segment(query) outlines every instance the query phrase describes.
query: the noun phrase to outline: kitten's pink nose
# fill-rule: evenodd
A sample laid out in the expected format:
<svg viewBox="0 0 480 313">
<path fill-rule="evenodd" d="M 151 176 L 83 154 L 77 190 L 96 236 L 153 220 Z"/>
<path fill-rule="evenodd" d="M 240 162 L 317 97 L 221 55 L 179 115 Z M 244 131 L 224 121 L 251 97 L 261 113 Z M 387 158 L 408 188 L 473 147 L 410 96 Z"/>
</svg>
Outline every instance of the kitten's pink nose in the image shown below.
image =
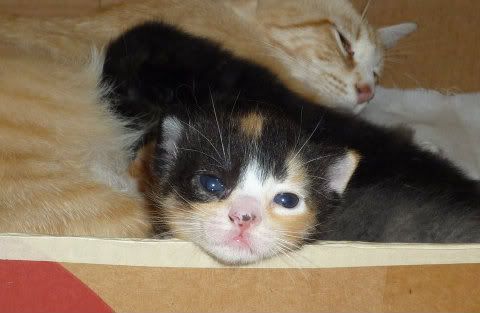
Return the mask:
<svg viewBox="0 0 480 313">
<path fill-rule="evenodd" d="M 242 230 L 246 230 L 251 226 L 260 223 L 261 219 L 260 212 L 260 202 L 256 199 L 252 197 L 248 196 L 241 196 L 235 200 L 231 207 L 228 215 L 231 222 L 238 226 Z"/>
<path fill-rule="evenodd" d="M 372 99 L 374 95 L 373 89 L 370 85 L 366 84 L 356 84 L 355 87 L 356 87 L 357 95 L 357 103 L 360 104 L 368 101 Z"/>
</svg>

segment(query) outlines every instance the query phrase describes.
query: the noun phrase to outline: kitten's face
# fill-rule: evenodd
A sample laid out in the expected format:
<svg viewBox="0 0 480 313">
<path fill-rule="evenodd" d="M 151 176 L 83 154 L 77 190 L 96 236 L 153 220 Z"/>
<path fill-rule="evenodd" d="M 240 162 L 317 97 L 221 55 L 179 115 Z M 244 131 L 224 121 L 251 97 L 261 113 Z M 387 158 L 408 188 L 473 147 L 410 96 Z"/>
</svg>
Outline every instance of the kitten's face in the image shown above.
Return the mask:
<svg viewBox="0 0 480 313">
<path fill-rule="evenodd" d="M 222 262 L 235 264 L 252 262 L 298 248 L 322 229 L 318 222 L 331 211 L 347 184 L 357 164 L 356 156 L 344 149 L 321 147 L 310 143 L 291 122 L 251 112 L 245 115 L 218 117 L 218 125 L 212 116 L 182 122 L 176 118 L 167 117 L 163 124 L 163 135 L 156 148 L 153 169 L 157 185 L 152 195 L 162 217 L 175 237 L 194 242 Z"/>
<path fill-rule="evenodd" d="M 257 19 L 263 24 L 272 44 L 279 55 L 280 59 L 288 68 L 294 77 L 313 90 L 319 101 L 328 106 L 337 107 L 360 112 L 361 105 L 369 101 L 374 95 L 375 86 L 382 72 L 384 49 L 393 45 L 401 38 L 415 29 L 415 24 L 402 24 L 377 31 L 373 30 L 354 9 L 349 2 L 341 0 L 313 0 L 293 1 L 271 0 L 258 0 Z"/>
</svg>

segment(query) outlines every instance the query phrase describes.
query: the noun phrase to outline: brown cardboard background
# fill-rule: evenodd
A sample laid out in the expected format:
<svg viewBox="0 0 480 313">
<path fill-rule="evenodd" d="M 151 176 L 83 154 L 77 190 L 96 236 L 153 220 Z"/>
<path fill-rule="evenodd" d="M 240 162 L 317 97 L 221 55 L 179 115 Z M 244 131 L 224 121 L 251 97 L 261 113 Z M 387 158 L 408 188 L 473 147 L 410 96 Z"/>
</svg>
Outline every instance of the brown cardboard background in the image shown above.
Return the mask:
<svg viewBox="0 0 480 313">
<path fill-rule="evenodd" d="M 290 312 L 480 312 L 480 264 L 432 265 L 321 269 L 251 269 L 239 268 L 217 269 L 159 268 L 99 265 L 63 263 L 63 265 L 93 289 L 117 312 Z"/>
<path fill-rule="evenodd" d="M 395 59 L 394 63 L 388 64 L 386 71 L 381 81 L 382 85 L 403 88 L 414 88 L 419 87 L 461 92 L 480 91 L 480 20 L 479 16 L 480 8 L 480 0 L 372 0 L 367 17 L 371 23 L 377 26 L 386 25 L 407 21 L 416 21 L 420 27 L 417 33 L 403 41 L 399 47 L 393 51 L 391 57 Z M 98 8 L 122 0 L 39 0 L 35 1 L 21 0 L 0 0 L 0 11 L 26 15 L 49 16 L 88 14 Z M 351 0 L 358 8 L 362 8 L 367 0 Z"/>
<path fill-rule="evenodd" d="M 388 64 L 384 76 L 381 81 L 382 85 L 393 87 L 412 88 L 422 87 L 447 91 L 458 91 L 467 92 L 480 90 L 480 16 L 480 0 L 372 0 L 367 16 L 368 21 L 376 26 L 390 25 L 407 21 L 415 21 L 418 25 L 417 33 L 406 39 L 391 53 L 397 63 Z M 362 8 L 366 0 L 351 0 L 358 8 Z"/>
</svg>

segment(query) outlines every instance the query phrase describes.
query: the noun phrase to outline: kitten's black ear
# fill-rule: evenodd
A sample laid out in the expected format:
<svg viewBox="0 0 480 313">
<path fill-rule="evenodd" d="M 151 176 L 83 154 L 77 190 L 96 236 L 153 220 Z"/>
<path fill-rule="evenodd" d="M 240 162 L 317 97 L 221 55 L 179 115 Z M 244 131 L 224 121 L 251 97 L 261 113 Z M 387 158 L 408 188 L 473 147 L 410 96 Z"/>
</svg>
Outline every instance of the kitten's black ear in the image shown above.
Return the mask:
<svg viewBox="0 0 480 313">
<path fill-rule="evenodd" d="M 177 117 L 172 116 L 168 116 L 163 119 L 161 129 L 161 140 L 159 144 L 166 156 L 171 159 L 175 158 L 178 152 L 178 142 L 181 138 L 184 127 L 182 123 Z"/>
<path fill-rule="evenodd" d="M 381 41 L 386 49 L 389 49 L 395 46 L 399 40 L 405 37 L 417 29 L 417 24 L 412 22 L 407 23 L 403 23 L 385 27 L 378 29 L 377 32 Z"/>
<path fill-rule="evenodd" d="M 336 160 L 334 162 L 330 167 L 327 174 L 329 188 L 341 195 L 345 190 L 351 178 L 357 167 L 360 160 L 360 155 L 354 151 L 348 150 L 345 154 Z"/>
</svg>

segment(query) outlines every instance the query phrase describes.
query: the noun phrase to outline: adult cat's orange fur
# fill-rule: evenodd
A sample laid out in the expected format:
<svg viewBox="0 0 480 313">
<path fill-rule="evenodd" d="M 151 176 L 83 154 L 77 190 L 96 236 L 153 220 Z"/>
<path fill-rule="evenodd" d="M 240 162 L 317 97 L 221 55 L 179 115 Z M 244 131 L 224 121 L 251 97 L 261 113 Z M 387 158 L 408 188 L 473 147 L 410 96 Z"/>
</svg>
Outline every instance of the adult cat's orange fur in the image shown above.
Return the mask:
<svg viewBox="0 0 480 313">
<path fill-rule="evenodd" d="M 230 8 L 225 6 L 220 1 L 204 0 L 143 0 L 139 1 L 127 1 L 109 7 L 92 16 L 69 18 L 50 18 L 46 20 L 37 18 L 6 16 L 0 16 L 0 37 L 10 42 L 21 42 L 23 46 L 41 50 L 45 50 L 58 56 L 84 59 L 93 45 L 102 49 L 111 40 L 127 29 L 142 22 L 153 20 L 160 21 L 173 25 L 195 35 L 212 39 L 238 56 L 254 60 L 272 70 L 293 89 L 311 99 L 317 99 L 315 92 L 305 87 L 303 83 L 294 78 L 289 71 L 277 58 L 273 57 L 273 53 L 265 38 L 256 25 L 247 22 Z"/>
<path fill-rule="evenodd" d="M 101 99 L 101 90 L 97 88 L 102 64 L 100 54 L 93 53 L 88 63 L 76 63 L 68 62 L 0 41 L 0 176 L 0 232 L 19 232 L 61 235 L 89 235 L 105 237 L 145 237 L 150 235 L 151 228 L 148 214 L 144 208 L 144 202 L 137 190 L 135 182 L 128 176 L 128 147 L 136 135 L 126 133 L 121 121 L 115 119 Z"/>
<path fill-rule="evenodd" d="M 29 46 L 45 48 L 63 55 L 84 55 L 91 45 L 104 46 L 113 38 L 134 25 L 150 20 L 164 21 L 195 35 L 212 39 L 238 56 L 254 60 L 274 71 L 290 88 L 323 105 L 358 111 L 359 105 L 367 101 L 373 96 L 376 79 L 381 73 L 385 48 L 391 48 L 400 39 L 416 29 L 414 23 L 406 23 L 374 30 L 347 0 L 301 0 L 297 1 L 281 0 L 228 0 L 224 1 L 204 0 L 142 0 L 125 2 L 111 6 L 92 16 L 78 18 L 39 20 L 28 18 L 1 18 L 0 35 L 14 41 L 22 40 Z"/>
<path fill-rule="evenodd" d="M 274 71 L 290 88 L 319 103 L 359 112 L 359 105 L 373 97 L 376 80 L 382 71 L 384 51 L 395 45 L 397 41 L 415 30 L 415 23 L 406 23 L 374 30 L 363 17 L 356 11 L 348 0 L 227 0 L 223 1 L 207 0 L 141 0 L 127 1 L 111 6 L 92 16 L 75 18 L 39 20 L 28 18 L 0 18 L 0 35 L 14 41 L 20 40 L 36 48 L 43 47 L 64 55 L 84 55 L 91 45 L 104 46 L 113 38 L 134 25 L 150 20 L 159 20 L 176 26 L 192 34 L 212 39 L 238 56 L 252 59 Z"/>
</svg>

